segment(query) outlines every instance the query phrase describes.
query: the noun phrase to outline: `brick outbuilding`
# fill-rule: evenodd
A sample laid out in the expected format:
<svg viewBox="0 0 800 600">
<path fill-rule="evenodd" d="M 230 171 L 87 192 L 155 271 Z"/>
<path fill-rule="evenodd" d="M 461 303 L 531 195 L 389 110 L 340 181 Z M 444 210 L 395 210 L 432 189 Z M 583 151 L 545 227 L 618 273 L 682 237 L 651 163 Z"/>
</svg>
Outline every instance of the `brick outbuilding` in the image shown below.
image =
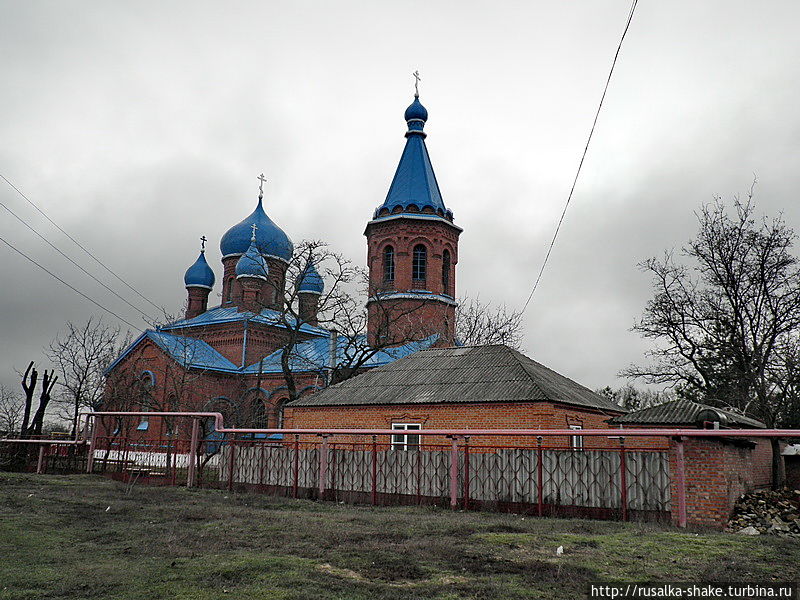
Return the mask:
<svg viewBox="0 0 800 600">
<path fill-rule="evenodd" d="M 578 435 L 582 428 L 608 428 L 608 420 L 625 412 L 619 406 L 602 396 L 505 345 L 490 345 L 455 348 L 434 348 L 420 351 L 290 403 L 286 407 L 286 424 L 293 428 L 366 428 L 399 430 L 393 443 L 404 446 L 420 443 L 419 437 L 410 432 L 422 429 L 533 429 L 537 428 L 574 429 L 577 434 L 570 439 L 548 438 L 543 442 L 548 446 L 572 447 L 576 449 L 609 447 L 618 443 L 601 437 L 588 439 Z M 537 440 L 523 437 L 482 437 L 474 439 L 474 446 L 534 446 Z M 422 443 L 442 444 L 445 440 L 433 438 Z"/>
</svg>

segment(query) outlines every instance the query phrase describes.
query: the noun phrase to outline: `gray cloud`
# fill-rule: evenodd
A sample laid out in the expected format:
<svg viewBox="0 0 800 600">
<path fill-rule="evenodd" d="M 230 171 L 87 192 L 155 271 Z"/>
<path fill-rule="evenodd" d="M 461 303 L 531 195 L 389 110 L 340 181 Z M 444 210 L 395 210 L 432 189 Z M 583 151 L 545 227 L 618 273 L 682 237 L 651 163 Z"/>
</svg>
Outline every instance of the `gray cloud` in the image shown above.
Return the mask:
<svg viewBox="0 0 800 600">
<path fill-rule="evenodd" d="M 600 3 L 322 3 L 121 3 L 0 2 L 0 72 L 5 88 L 0 100 L 0 170 L 63 226 L 155 302 L 175 311 L 183 302 L 182 274 L 195 258 L 201 233 L 210 238 L 209 259 L 219 276 L 218 239 L 253 209 L 258 172 L 268 174 L 267 211 L 293 239 L 322 238 L 362 265 L 365 257 L 363 226 L 385 195 L 403 145 L 402 113 L 411 97 L 411 70 L 422 70 L 422 99 L 430 111 L 428 144 L 444 196 L 463 229 L 458 278 L 459 291 L 519 308 L 529 293 L 566 197 L 629 5 L 623 0 Z M 649 281 L 634 267 L 638 261 L 684 243 L 695 230 L 694 210 L 717 195 L 744 193 L 757 172 L 759 208 L 770 215 L 783 211 L 790 226 L 800 225 L 796 160 L 800 126 L 795 106 L 800 86 L 796 63 L 800 45 L 794 29 L 800 10 L 794 2 L 772 2 L 767 10 L 724 1 L 639 4 L 585 167 L 550 263 L 526 317 L 526 349 L 532 357 L 592 387 L 616 383 L 616 371 L 641 357 L 646 345 L 629 331 L 649 295 Z M 83 321 L 97 310 L 11 252 L 0 247 L 0 381 L 16 385 L 12 368 L 35 358 L 66 320 Z M 2 214 L 0 235 L 138 326 L 135 314 Z M 7 187 L 0 185 L 0 198 L 93 272 L 111 282 Z"/>
</svg>

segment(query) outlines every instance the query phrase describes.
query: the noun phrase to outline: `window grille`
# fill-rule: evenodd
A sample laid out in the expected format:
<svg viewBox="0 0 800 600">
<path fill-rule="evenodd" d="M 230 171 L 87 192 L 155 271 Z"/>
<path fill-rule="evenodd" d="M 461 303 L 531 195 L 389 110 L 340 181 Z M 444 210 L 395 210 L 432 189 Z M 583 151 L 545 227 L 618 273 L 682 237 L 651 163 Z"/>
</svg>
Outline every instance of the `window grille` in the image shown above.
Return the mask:
<svg viewBox="0 0 800 600">
<path fill-rule="evenodd" d="M 392 246 L 388 246 L 384 249 L 383 258 L 383 277 L 384 283 L 393 283 L 395 278 L 394 250 Z"/>
<path fill-rule="evenodd" d="M 425 281 L 427 269 L 427 250 L 425 246 L 420 243 L 413 248 L 412 271 L 412 279 L 418 281 Z"/>
</svg>

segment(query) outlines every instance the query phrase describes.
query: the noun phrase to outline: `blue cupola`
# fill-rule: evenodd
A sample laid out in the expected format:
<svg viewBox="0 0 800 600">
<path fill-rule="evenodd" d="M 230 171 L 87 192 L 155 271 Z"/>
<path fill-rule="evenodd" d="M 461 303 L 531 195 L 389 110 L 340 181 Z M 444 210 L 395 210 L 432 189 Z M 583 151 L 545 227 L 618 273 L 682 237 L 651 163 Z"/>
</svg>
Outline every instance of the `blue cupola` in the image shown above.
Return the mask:
<svg viewBox="0 0 800 600">
<path fill-rule="evenodd" d="M 373 217 L 375 219 L 399 213 L 423 213 L 434 214 L 452 221 L 452 213 L 444 204 L 425 143 L 424 127 L 428 118 L 428 113 L 416 94 L 413 101 L 403 114 L 409 128 L 405 134 L 407 141 L 397 169 L 384 202 L 376 210 Z"/>
<path fill-rule="evenodd" d="M 321 295 L 324 290 L 324 283 L 322 278 L 316 269 L 313 264 L 309 264 L 299 278 L 298 276 L 297 288 L 299 293 L 309 293 Z"/>
<path fill-rule="evenodd" d="M 249 246 L 246 251 L 239 259 L 236 264 L 235 271 L 237 279 L 244 278 L 252 278 L 266 280 L 269 272 L 268 266 L 266 260 L 259 250 L 257 244 L 256 225 L 251 223 L 252 234 Z"/>
<path fill-rule="evenodd" d="M 201 250 L 200 254 L 195 262 L 185 273 L 184 279 L 185 287 L 197 287 L 212 290 L 215 280 L 215 276 L 213 271 L 208 264 L 204 255 L 204 250 Z"/>
<path fill-rule="evenodd" d="M 220 243 L 220 249 L 223 258 L 242 255 L 248 251 L 251 225 L 255 223 L 257 227 L 256 241 L 258 250 L 261 255 L 274 257 L 289 262 L 293 252 L 293 245 L 286 234 L 268 217 L 263 208 L 262 194 L 260 194 L 257 206 L 253 212 L 242 221 L 228 230 L 223 236 Z"/>
</svg>

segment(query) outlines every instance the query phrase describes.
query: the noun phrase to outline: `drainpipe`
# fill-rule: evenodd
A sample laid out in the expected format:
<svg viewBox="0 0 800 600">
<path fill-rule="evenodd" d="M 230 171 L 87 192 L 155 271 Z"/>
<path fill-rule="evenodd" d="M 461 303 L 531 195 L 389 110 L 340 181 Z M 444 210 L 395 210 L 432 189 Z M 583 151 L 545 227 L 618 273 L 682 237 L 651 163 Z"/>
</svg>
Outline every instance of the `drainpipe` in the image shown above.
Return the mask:
<svg viewBox="0 0 800 600">
<path fill-rule="evenodd" d="M 336 364 L 336 360 L 338 336 L 338 331 L 334 328 L 330 329 L 328 356 L 328 385 L 330 385 L 332 381 L 332 374 Z"/>
<path fill-rule="evenodd" d="M 248 327 L 249 321 L 245 321 L 244 324 L 243 342 L 242 353 L 241 366 L 243 369 L 246 365 L 246 352 L 248 332 Z"/>
</svg>

